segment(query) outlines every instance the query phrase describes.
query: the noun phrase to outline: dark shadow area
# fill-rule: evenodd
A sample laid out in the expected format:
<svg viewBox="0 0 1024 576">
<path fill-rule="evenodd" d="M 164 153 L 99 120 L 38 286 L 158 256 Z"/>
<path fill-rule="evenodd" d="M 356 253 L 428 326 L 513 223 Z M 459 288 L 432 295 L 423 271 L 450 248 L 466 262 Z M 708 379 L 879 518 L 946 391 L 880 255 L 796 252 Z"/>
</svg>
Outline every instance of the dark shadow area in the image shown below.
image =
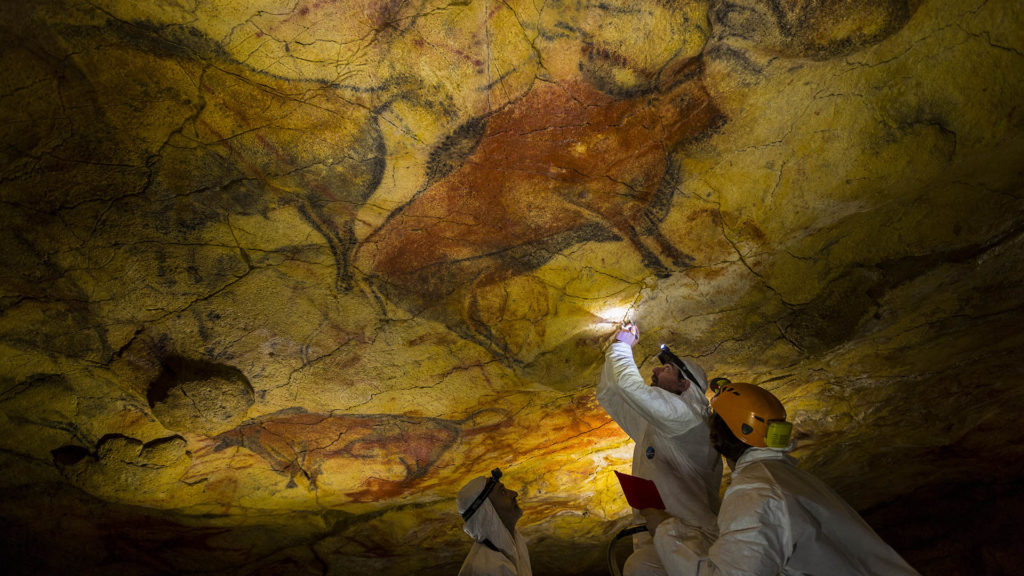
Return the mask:
<svg viewBox="0 0 1024 576">
<path fill-rule="evenodd" d="M 875 530 L 924 576 L 1011 576 L 1019 573 L 1024 562 L 1024 550 L 1019 545 L 1024 530 L 1024 478 L 1019 477 L 999 483 L 969 483 L 928 487 L 863 512 L 863 516 Z"/>
<path fill-rule="evenodd" d="M 252 388 L 244 374 L 235 367 L 202 360 L 191 359 L 179 356 L 170 356 L 162 361 L 163 368 L 159 377 L 151 383 L 147 392 L 147 400 L 151 408 L 166 399 L 170 390 L 183 382 L 213 379 L 243 382 L 252 396 Z"/>
</svg>

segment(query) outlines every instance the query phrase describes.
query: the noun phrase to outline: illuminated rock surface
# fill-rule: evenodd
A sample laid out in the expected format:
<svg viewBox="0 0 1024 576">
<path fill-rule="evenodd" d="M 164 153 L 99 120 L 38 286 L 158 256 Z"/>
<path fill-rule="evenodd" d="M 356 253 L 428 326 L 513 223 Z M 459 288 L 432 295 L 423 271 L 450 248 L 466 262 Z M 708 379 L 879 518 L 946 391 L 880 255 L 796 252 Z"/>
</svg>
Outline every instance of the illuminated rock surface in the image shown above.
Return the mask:
<svg viewBox="0 0 1024 576">
<path fill-rule="evenodd" d="M 500 465 L 520 496 L 536 574 L 603 574 L 605 545 L 629 514 L 610 471 L 629 469 L 630 444 L 592 398 L 603 351 L 617 319 L 637 318 L 644 373 L 660 341 L 699 358 L 709 374 L 764 384 L 784 400 L 798 429 L 801 464 L 829 482 L 924 574 L 1011 574 L 1021 566 L 1024 380 L 1024 10 L 1013 0 L 773 2 L 545 2 L 99 0 L 3 3 L 0 42 L 0 236 L 0 452 L 4 563 L 10 573 L 153 574 L 454 574 L 468 549 L 453 499 L 463 482 Z"/>
</svg>

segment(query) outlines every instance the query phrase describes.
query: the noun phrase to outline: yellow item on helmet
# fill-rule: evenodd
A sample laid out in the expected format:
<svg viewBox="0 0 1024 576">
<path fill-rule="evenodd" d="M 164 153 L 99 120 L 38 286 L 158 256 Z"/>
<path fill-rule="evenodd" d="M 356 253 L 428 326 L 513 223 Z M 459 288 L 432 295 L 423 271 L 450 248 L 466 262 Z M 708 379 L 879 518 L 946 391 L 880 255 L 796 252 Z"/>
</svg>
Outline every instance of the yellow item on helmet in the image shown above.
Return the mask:
<svg viewBox="0 0 1024 576">
<path fill-rule="evenodd" d="M 710 402 L 713 411 L 720 416 L 735 436 L 744 443 L 756 447 L 784 448 L 788 445 L 793 425 L 786 421 L 787 414 L 782 404 L 771 392 L 750 383 L 723 383 Z"/>
</svg>

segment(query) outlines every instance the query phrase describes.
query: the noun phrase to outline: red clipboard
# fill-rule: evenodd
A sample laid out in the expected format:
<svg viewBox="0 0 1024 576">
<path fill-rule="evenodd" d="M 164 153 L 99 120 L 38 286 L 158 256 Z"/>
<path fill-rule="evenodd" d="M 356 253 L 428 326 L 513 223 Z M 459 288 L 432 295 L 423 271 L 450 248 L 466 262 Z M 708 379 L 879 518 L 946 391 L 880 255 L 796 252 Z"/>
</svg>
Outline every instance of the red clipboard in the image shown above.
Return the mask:
<svg viewBox="0 0 1024 576">
<path fill-rule="evenodd" d="M 659 492 L 654 482 L 650 480 L 627 474 L 615 471 L 617 477 L 628 502 L 630 506 L 636 509 L 654 508 L 655 509 L 664 510 L 665 506 L 662 500 Z"/>
</svg>

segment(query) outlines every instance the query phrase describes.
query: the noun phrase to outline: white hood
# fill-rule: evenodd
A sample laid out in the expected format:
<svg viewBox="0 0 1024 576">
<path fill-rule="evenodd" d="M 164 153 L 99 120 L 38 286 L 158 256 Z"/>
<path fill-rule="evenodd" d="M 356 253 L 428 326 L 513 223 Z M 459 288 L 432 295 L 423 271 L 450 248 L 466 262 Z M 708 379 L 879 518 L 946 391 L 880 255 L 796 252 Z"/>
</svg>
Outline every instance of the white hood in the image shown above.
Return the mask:
<svg viewBox="0 0 1024 576">
<path fill-rule="evenodd" d="M 488 541 L 516 565 L 517 576 L 532 576 L 528 552 L 525 540 L 516 528 L 514 535 L 508 531 L 488 497 L 469 519 L 464 522 L 463 530 L 477 542 Z M 457 509 L 461 515 L 483 490 L 487 483 L 488 478 L 481 476 L 473 479 L 460 490 L 457 496 Z"/>
</svg>

